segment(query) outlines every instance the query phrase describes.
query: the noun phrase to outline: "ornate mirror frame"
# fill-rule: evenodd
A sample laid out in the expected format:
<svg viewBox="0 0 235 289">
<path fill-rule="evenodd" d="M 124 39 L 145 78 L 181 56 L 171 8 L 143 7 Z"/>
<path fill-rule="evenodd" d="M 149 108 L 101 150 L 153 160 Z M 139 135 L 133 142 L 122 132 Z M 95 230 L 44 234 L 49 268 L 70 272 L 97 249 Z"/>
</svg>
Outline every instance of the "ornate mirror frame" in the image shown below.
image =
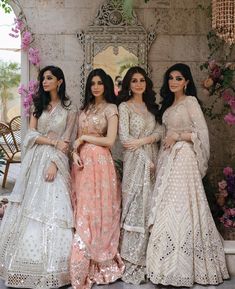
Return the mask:
<svg viewBox="0 0 235 289">
<path fill-rule="evenodd" d="M 150 69 L 147 58 L 150 47 L 152 43 L 155 39 L 156 35 L 154 30 L 147 32 L 140 22 L 138 20 L 134 10 L 131 18 L 127 18 L 124 10 L 123 9 L 123 0 L 106 0 L 99 9 L 95 18 L 86 31 L 81 31 L 77 33 L 77 37 L 82 47 L 84 54 L 84 61 L 81 67 L 81 86 L 82 98 L 84 97 L 85 83 L 87 77 L 89 73 L 93 68 L 93 61 L 95 56 L 102 51 L 111 46 L 115 55 L 118 55 L 118 50 L 119 46 L 123 47 L 129 52 L 134 54 L 138 59 L 138 65 L 144 68 L 150 74 Z"/>
</svg>

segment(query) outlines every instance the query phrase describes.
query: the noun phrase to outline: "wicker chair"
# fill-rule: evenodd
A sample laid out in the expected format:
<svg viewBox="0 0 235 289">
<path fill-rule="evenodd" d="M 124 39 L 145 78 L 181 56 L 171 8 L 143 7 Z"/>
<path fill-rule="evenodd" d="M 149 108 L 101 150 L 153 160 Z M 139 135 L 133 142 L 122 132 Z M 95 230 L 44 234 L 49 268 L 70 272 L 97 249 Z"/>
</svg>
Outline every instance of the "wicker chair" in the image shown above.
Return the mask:
<svg viewBox="0 0 235 289">
<path fill-rule="evenodd" d="M 6 123 L 0 122 L 0 147 L 2 150 L 4 154 L 4 158 L 6 162 L 2 185 L 3 188 L 5 188 L 8 173 L 9 167 L 11 163 L 20 163 L 21 161 L 21 150 L 20 146 L 21 142 L 21 117 L 19 116 L 15 116 L 10 122 L 8 126 Z"/>
</svg>

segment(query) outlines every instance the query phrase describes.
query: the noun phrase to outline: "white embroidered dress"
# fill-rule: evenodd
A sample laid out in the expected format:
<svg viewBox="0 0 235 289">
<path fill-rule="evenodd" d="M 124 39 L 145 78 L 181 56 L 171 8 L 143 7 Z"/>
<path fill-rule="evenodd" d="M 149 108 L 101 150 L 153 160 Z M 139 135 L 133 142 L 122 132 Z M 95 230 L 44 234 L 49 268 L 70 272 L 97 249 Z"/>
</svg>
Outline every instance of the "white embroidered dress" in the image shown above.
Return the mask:
<svg viewBox="0 0 235 289">
<path fill-rule="evenodd" d="M 69 261 L 72 241 L 73 225 L 73 216 L 69 193 L 70 189 L 70 180 L 68 160 L 67 156 L 54 147 L 47 145 L 39 145 L 35 143 L 36 137 L 49 135 L 55 139 L 59 139 L 70 140 L 71 135 L 77 115 L 75 107 L 70 106 L 70 109 L 64 109 L 59 103 L 51 113 L 44 111 L 38 120 L 38 125 L 37 130 L 29 130 L 24 141 L 26 153 L 21 166 L 21 171 L 14 188 L 9 198 L 10 202 L 6 210 L 0 229 L 0 278 L 4 279 L 7 286 L 22 288 L 57 288 L 70 283 L 69 268 Z M 45 177 L 46 171 L 52 160 L 58 167 L 56 178 L 53 182 L 46 182 Z"/>
<path fill-rule="evenodd" d="M 201 284 L 217 284 L 229 277 L 225 262 L 225 257 L 222 242 L 213 220 L 204 190 L 202 182 L 202 178 L 206 173 L 209 156 L 209 142 L 207 126 L 202 112 L 196 98 L 188 95 L 184 100 L 174 106 L 169 107 L 165 112 L 163 116 L 163 122 L 167 131 L 186 132 L 192 132 L 192 143 L 184 141 L 179 141 L 170 149 L 160 151 L 157 168 L 157 177 L 153 194 L 153 207 L 151 213 L 149 224 L 153 226 L 149 241 L 147 252 L 147 270 L 149 278 L 153 283 L 166 285 L 181 286 L 192 286 L 194 282 Z"/>
</svg>

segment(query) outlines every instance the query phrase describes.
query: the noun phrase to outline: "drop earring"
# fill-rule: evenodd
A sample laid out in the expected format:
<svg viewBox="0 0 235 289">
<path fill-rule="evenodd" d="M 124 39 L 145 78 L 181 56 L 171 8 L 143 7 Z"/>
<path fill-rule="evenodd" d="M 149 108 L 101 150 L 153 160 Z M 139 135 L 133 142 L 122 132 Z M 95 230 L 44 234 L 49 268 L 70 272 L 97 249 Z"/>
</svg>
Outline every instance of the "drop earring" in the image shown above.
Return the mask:
<svg viewBox="0 0 235 289">
<path fill-rule="evenodd" d="M 131 90 L 130 88 L 129 90 L 129 96 L 131 96 L 132 95 Z"/>
</svg>

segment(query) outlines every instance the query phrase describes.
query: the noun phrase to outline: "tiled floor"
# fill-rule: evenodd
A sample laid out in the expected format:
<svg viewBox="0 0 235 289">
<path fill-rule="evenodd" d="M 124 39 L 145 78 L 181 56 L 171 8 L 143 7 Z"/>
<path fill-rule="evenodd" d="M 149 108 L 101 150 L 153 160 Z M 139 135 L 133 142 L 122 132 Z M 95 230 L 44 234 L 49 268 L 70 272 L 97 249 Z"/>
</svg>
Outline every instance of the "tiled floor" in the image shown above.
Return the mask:
<svg viewBox="0 0 235 289">
<path fill-rule="evenodd" d="M 177 287 L 167 286 L 155 285 L 149 282 L 150 283 L 139 285 L 135 285 L 127 284 L 123 282 L 119 281 L 118 281 L 114 283 L 109 285 L 95 285 L 91 288 L 94 289 L 184 289 L 187 287 Z M 205 286 L 195 285 L 190 289 L 235 289 L 235 278 L 231 278 L 233 279 L 226 281 L 223 283 L 217 286 Z M 0 289 L 10 289 L 10 287 L 5 287 L 4 284 L 2 280 L 0 280 Z M 59 289 L 72 289 L 72 287 L 63 287 Z"/>
<path fill-rule="evenodd" d="M 107 285 L 95 285 L 91 288 L 94 289 L 182 289 L 186 287 L 171 287 L 167 286 L 155 285 L 149 282 L 150 283 L 139 285 L 135 285 L 127 284 L 123 282 L 119 281 L 115 282 L 115 283 Z M 10 166 L 9 174 L 7 184 L 5 189 L 2 189 L 1 186 L 2 181 L 2 177 L 0 177 L 0 199 L 9 195 L 14 185 L 15 179 L 16 179 L 20 169 L 20 167 L 18 164 L 14 164 Z M 205 286 L 195 285 L 190 289 L 235 289 L 235 277 L 233 277 L 233 278 L 217 286 Z M 3 280 L 0 280 L 0 289 L 10 289 L 10 287 L 6 287 L 4 284 Z M 60 289 L 72 289 L 72 287 L 68 286 L 64 287 Z M 44 289 L 46 288 L 42 288 L 40 289 Z"/>
</svg>

